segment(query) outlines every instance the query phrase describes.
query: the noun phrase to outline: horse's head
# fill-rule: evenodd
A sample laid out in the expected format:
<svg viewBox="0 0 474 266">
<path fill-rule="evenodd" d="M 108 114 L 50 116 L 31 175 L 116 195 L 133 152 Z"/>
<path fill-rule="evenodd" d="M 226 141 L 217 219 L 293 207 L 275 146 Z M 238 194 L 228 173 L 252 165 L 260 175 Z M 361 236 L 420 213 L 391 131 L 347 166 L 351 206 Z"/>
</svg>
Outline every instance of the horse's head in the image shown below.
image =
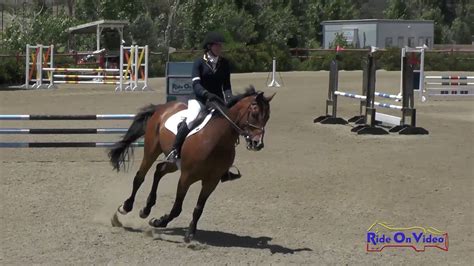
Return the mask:
<svg viewBox="0 0 474 266">
<path fill-rule="evenodd" d="M 247 149 L 257 151 L 261 150 L 264 146 L 264 141 L 265 127 L 270 115 L 270 102 L 275 94 L 268 97 L 265 96 L 263 92 L 257 92 L 253 91 L 250 95 L 241 99 L 238 104 L 240 108 L 239 117 L 237 120 L 239 127 L 244 130 L 247 144 Z"/>
</svg>

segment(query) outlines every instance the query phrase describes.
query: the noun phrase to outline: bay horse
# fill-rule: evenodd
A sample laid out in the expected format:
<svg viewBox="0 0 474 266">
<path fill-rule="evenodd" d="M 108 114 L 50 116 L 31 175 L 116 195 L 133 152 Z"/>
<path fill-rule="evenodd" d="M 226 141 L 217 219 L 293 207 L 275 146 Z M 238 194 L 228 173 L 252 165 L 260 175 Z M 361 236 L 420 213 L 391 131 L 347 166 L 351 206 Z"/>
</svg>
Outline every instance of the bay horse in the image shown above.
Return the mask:
<svg viewBox="0 0 474 266">
<path fill-rule="evenodd" d="M 267 98 L 263 92 L 258 92 L 251 86 L 242 94 L 232 97 L 224 108 L 212 103 L 220 112 L 214 115 L 205 127 L 186 139 L 182 147 L 180 166 L 181 173 L 178 183 L 175 201 L 171 211 L 158 219 L 152 218 L 148 223 L 154 227 L 164 227 L 181 213 L 183 201 L 190 186 L 197 181 L 202 181 L 202 187 L 193 213 L 193 217 L 184 238 L 184 242 L 189 242 L 195 235 L 198 221 L 203 211 L 207 199 L 215 189 L 224 173 L 232 166 L 235 156 L 235 146 L 241 134 L 247 142 L 247 149 L 257 151 L 264 147 L 265 126 L 270 116 L 270 102 L 275 94 Z M 144 135 L 144 154 L 143 159 L 133 181 L 132 193 L 117 210 L 112 218 L 112 226 L 121 226 L 116 213 L 124 215 L 132 210 L 136 194 L 151 166 L 161 153 L 168 154 L 171 150 L 175 135 L 165 127 L 165 121 L 174 114 L 186 108 L 185 103 L 175 102 L 163 104 L 146 106 L 136 115 L 133 122 L 121 141 L 117 142 L 109 152 L 110 161 L 116 171 L 126 166 L 126 162 L 132 149 L 131 144 Z M 141 218 L 147 218 L 156 202 L 156 193 L 160 179 L 165 175 L 179 170 L 177 164 L 166 161 L 159 161 L 156 167 L 152 186 L 145 207 L 141 209 L 139 214 Z"/>
</svg>

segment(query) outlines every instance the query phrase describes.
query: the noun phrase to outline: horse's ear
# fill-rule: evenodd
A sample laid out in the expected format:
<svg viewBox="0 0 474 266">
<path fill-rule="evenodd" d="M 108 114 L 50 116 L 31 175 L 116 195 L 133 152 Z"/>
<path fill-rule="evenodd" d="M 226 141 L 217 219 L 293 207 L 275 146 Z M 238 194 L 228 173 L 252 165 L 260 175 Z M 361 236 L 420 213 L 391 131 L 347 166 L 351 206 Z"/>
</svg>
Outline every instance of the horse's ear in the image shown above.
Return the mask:
<svg viewBox="0 0 474 266">
<path fill-rule="evenodd" d="M 276 94 L 276 92 L 274 93 L 270 96 L 269 97 L 265 97 L 265 100 L 268 102 L 270 102 Z"/>
<path fill-rule="evenodd" d="M 258 92 L 256 98 L 255 97 L 256 101 L 256 102 L 260 103 L 265 101 L 264 92 Z"/>
<path fill-rule="evenodd" d="M 254 86 L 253 85 L 249 85 L 246 90 L 246 93 L 250 94 L 254 94 L 255 92 L 256 91 Z"/>
</svg>

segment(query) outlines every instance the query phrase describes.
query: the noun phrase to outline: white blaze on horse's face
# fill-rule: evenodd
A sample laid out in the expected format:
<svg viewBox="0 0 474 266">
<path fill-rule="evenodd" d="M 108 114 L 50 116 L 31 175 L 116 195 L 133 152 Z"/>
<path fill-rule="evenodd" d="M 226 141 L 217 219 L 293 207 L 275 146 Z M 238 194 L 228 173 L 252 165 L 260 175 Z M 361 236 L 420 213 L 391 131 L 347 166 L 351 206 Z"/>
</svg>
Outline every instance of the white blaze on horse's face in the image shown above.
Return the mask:
<svg viewBox="0 0 474 266">
<path fill-rule="evenodd" d="M 264 135 L 265 131 L 264 127 L 259 127 L 255 125 L 255 128 L 253 124 L 248 126 L 251 128 L 249 131 L 249 136 L 247 139 L 247 148 L 250 150 L 257 151 L 261 150 L 264 146 Z"/>
</svg>

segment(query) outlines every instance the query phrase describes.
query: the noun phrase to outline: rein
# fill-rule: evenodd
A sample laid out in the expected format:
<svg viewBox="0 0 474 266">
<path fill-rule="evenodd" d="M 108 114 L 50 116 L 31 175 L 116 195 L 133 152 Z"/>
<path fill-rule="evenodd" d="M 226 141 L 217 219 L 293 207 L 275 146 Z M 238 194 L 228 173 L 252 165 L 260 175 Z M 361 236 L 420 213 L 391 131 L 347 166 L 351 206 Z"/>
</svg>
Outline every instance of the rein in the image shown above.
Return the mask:
<svg viewBox="0 0 474 266">
<path fill-rule="evenodd" d="M 240 135 L 246 138 L 248 138 L 248 134 L 235 123 L 226 113 L 221 107 L 220 105 L 214 102 L 210 102 L 210 105 L 218 111 L 231 125 L 237 132 Z"/>
</svg>

